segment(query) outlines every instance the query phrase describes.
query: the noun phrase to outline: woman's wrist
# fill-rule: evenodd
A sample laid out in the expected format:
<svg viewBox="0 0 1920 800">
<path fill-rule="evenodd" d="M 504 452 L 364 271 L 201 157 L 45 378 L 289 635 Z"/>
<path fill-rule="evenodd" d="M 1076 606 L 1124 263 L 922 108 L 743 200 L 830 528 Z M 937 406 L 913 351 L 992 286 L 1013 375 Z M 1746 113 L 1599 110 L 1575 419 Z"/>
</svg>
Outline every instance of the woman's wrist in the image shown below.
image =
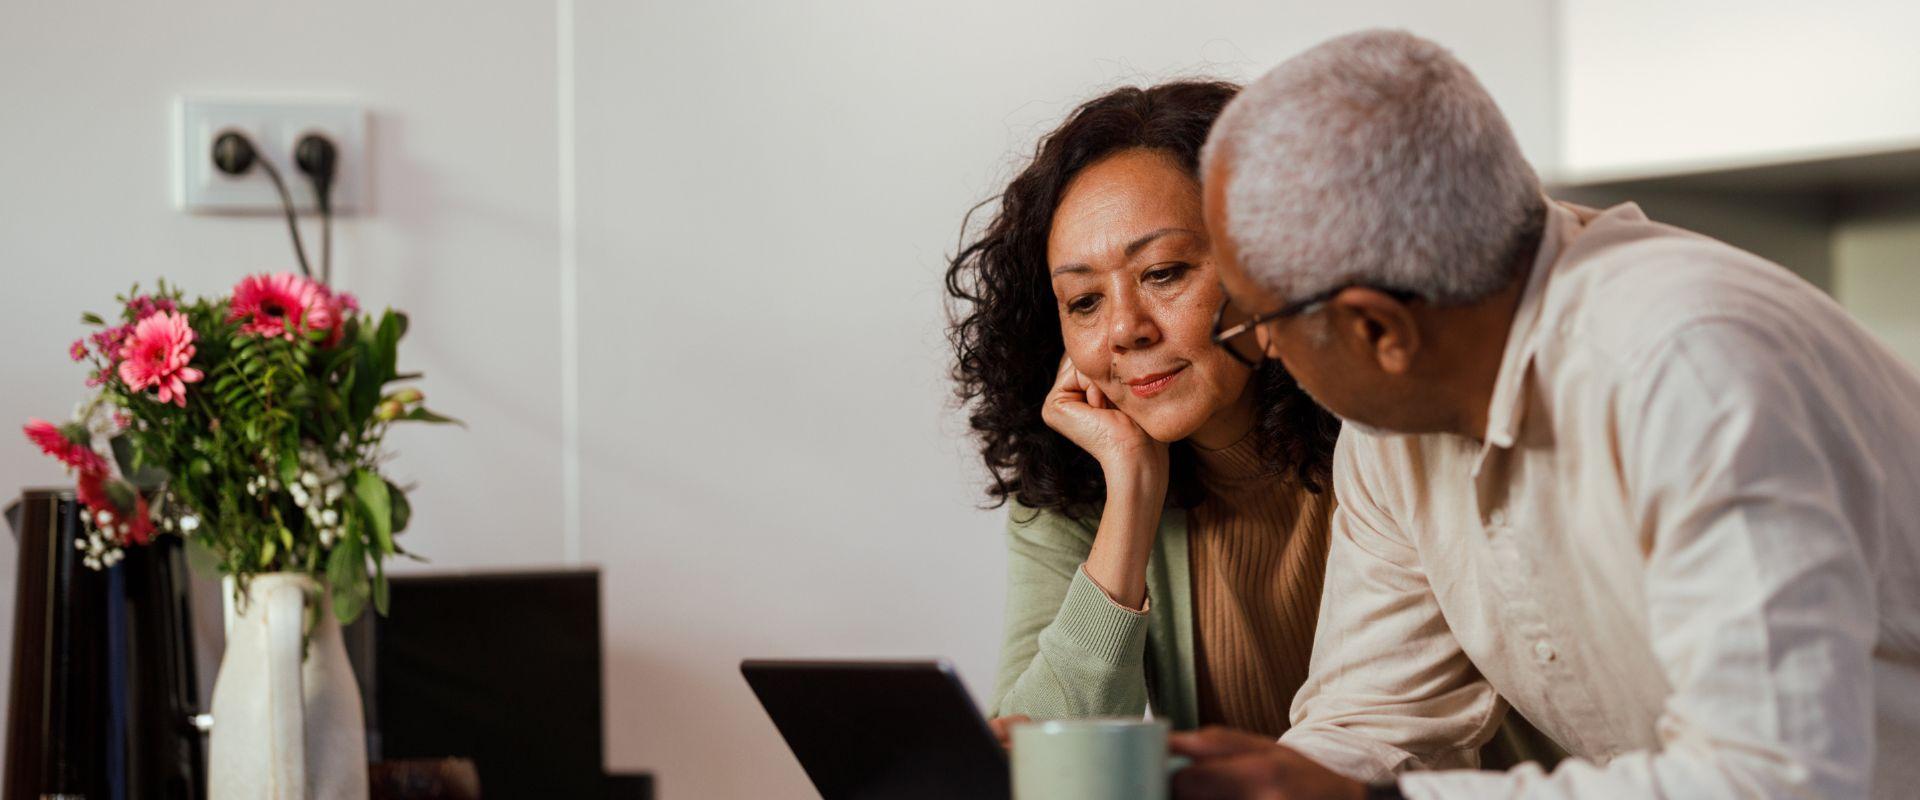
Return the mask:
<svg viewBox="0 0 1920 800">
<path fill-rule="evenodd" d="M 1113 601 L 1129 609 L 1144 608 L 1146 567 L 1157 533 L 1167 488 L 1166 474 L 1149 463 L 1127 468 L 1106 471 L 1107 495 L 1098 531 L 1086 564 L 1088 575 Z"/>
<path fill-rule="evenodd" d="M 1111 467 L 1103 465 L 1103 472 L 1108 494 L 1107 502 L 1110 507 L 1117 499 L 1137 508 L 1145 507 L 1158 508 L 1164 501 L 1167 489 L 1169 468 L 1164 459 L 1134 459 Z"/>
<path fill-rule="evenodd" d="M 1139 463 L 1106 472 L 1107 495 L 1103 511 L 1102 532 L 1122 534 L 1121 539 L 1132 544 L 1127 550 L 1140 557 L 1144 557 L 1157 531 L 1167 492 L 1168 482 L 1164 467 L 1150 463 Z"/>
</svg>

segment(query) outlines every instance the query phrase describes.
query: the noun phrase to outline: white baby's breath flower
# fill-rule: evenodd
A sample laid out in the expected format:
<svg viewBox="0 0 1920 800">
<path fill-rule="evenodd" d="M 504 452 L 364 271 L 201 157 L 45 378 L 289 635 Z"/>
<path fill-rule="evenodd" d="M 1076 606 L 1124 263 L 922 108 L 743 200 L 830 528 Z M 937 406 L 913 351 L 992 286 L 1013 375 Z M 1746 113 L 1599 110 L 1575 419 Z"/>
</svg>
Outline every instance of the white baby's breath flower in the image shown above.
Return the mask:
<svg viewBox="0 0 1920 800">
<path fill-rule="evenodd" d="M 195 515 L 183 515 L 179 521 L 179 526 L 182 531 L 187 532 L 191 532 L 198 529 L 200 521 Z"/>
</svg>

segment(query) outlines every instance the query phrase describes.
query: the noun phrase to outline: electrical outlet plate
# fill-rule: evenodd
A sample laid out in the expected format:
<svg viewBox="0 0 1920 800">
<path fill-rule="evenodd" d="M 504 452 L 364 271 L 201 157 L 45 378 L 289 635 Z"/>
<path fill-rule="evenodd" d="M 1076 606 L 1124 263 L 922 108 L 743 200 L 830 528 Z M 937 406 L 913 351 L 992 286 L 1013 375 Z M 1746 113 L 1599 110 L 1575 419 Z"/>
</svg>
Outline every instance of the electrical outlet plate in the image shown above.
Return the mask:
<svg viewBox="0 0 1920 800">
<path fill-rule="evenodd" d="M 294 101 L 181 97 L 175 107 L 175 142 L 174 197 L 177 208 L 190 213 L 237 214 L 281 214 L 281 202 L 271 180 L 258 165 L 238 177 L 219 172 L 212 160 L 212 144 L 218 135 L 229 130 L 241 132 L 252 140 L 261 159 L 270 160 L 279 171 L 298 213 L 318 211 L 310 182 L 294 163 L 293 154 L 298 139 L 310 132 L 323 134 L 333 141 L 339 152 L 338 171 L 330 198 L 335 215 L 366 212 L 368 159 L 365 109 L 345 102 Z"/>
</svg>

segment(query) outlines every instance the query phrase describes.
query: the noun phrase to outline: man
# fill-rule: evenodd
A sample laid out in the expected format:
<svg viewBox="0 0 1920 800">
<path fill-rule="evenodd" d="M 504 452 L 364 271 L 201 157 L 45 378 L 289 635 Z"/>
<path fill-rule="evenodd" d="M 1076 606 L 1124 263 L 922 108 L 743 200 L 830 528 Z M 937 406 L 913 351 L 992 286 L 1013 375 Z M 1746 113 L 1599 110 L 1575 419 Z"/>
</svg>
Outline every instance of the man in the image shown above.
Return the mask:
<svg viewBox="0 0 1920 800">
<path fill-rule="evenodd" d="M 1707 238 L 1649 221 L 1631 203 L 1600 212 L 1547 200 L 1493 101 L 1462 64 L 1436 45 L 1403 33 L 1367 32 L 1330 41 L 1280 66 L 1246 90 L 1215 126 L 1203 164 L 1209 227 L 1233 306 L 1253 316 L 1223 343 L 1283 362 L 1307 391 L 1349 422 L 1336 451 L 1337 512 L 1311 675 L 1292 705 L 1292 729 L 1277 742 L 1218 729 L 1175 737 L 1174 748 L 1197 760 L 1174 784 L 1182 797 L 1344 798 L 1913 797 L 1920 792 L 1920 379 L 1823 294 L 1776 265 Z M 1473 771 L 1475 753 L 1511 705 L 1573 755 L 1554 770 Z"/>
</svg>

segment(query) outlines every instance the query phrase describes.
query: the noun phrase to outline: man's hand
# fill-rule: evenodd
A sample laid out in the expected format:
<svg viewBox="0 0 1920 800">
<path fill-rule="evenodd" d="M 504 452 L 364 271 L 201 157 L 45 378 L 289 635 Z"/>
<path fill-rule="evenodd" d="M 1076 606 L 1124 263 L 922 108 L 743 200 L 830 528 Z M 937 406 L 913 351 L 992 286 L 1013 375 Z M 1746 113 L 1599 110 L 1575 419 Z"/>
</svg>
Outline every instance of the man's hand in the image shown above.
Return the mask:
<svg viewBox="0 0 1920 800">
<path fill-rule="evenodd" d="M 989 726 L 1003 748 L 1011 748 L 1011 729 L 1015 725 L 1032 721 L 1027 715 L 1015 715 L 999 717 L 989 720 Z"/>
<path fill-rule="evenodd" d="M 1214 726 L 1190 733 L 1174 733 L 1169 740 L 1170 751 L 1193 759 L 1193 764 L 1174 774 L 1172 782 L 1174 798 L 1188 800 L 1364 800 L 1366 785 L 1340 775 L 1263 735 Z"/>
</svg>

